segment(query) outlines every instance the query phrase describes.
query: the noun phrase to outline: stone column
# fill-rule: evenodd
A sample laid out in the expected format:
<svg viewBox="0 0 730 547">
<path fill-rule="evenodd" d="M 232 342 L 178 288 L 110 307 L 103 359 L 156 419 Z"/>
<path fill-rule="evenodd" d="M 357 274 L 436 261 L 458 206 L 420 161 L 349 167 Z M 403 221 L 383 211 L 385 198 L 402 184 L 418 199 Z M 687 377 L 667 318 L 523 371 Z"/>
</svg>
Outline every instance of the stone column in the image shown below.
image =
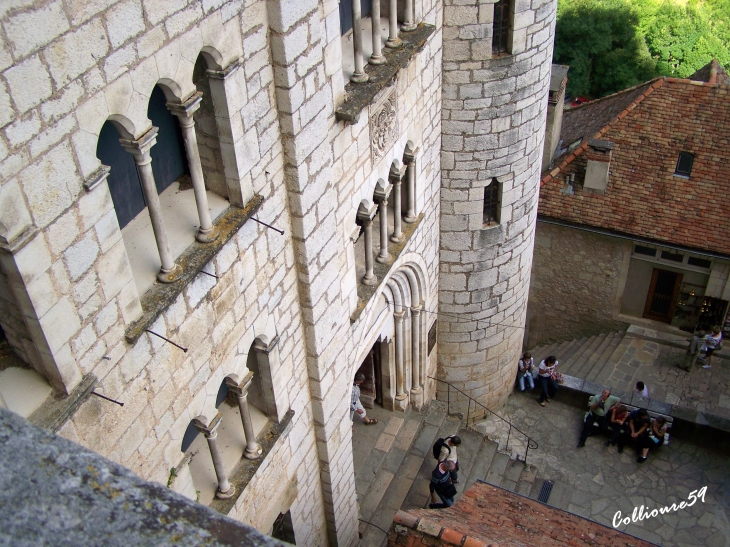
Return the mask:
<svg viewBox="0 0 730 547">
<path fill-rule="evenodd" d="M 417 28 L 417 24 L 415 22 L 414 5 L 413 0 L 405 0 L 404 18 L 404 22 L 401 28 L 402 31 L 407 32 L 413 31 Z"/>
<path fill-rule="evenodd" d="M 395 348 L 396 370 L 396 405 L 398 405 L 397 401 L 404 401 L 407 397 L 405 390 L 405 379 L 403 357 L 403 322 L 405 314 L 404 310 L 399 312 L 394 312 L 395 332 Z"/>
<path fill-rule="evenodd" d="M 402 42 L 398 35 L 397 12 L 397 0 L 390 0 L 389 5 L 389 37 L 385 44 L 387 48 L 396 49 L 402 46 Z"/>
<path fill-rule="evenodd" d="M 262 447 L 257 443 L 252 423 L 250 411 L 247 398 L 248 391 L 253 379 L 253 372 L 249 371 L 241 382 L 238 381 L 238 376 L 234 375 L 226 376 L 225 381 L 227 386 L 230 391 L 236 394 L 243 428 L 246 440 L 246 447 L 244 453 L 244 457 L 248 459 L 258 459 L 262 453 Z"/>
<path fill-rule="evenodd" d="M 374 198 L 378 203 L 378 209 L 380 228 L 380 251 L 376 258 L 379 263 L 388 263 L 393 258 L 388 251 L 388 206 L 388 198 L 393 188 L 392 184 L 386 184 L 383 179 L 378 179 L 374 193 Z"/>
<path fill-rule="evenodd" d="M 222 420 L 222 416 L 219 412 L 212 421 L 208 424 L 205 416 L 199 416 L 193 419 L 193 425 L 199 432 L 204 434 L 208 444 L 218 482 L 218 488 L 216 492 L 216 497 L 220 499 L 230 499 L 235 493 L 235 487 L 229 483 L 224 467 L 221 453 L 217 443 L 217 430 Z"/>
<path fill-rule="evenodd" d="M 380 0 L 373 0 L 371 7 L 372 31 L 372 36 L 373 52 L 368 62 L 373 65 L 379 65 L 383 64 L 387 61 L 382 53 L 381 41 L 380 18 Z"/>
<path fill-rule="evenodd" d="M 419 149 L 414 146 L 413 142 L 409 140 L 406 144 L 404 155 L 404 159 L 407 170 L 407 191 L 408 195 L 407 212 L 404 218 L 405 222 L 409 223 L 413 223 L 417 220 L 416 207 L 416 186 L 415 182 L 416 166 L 416 155 Z"/>
<path fill-rule="evenodd" d="M 353 36 L 354 58 L 355 69 L 353 74 L 350 79 L 353 83 L 359 83 L 368 82 L 369 76 L 364 72 L 361 18 L 361 9 L 360 0 L 351 0 L 353 12 Z"/>
<path fill-rule="evenodd" d="M 193 115 L 199 109 L 202 99 L 202 92 L 197 92 L 181 104 L 173 103 L 167 103 L 168 109 L 178 117 L 182 130 L 187 158 L 200 222 L 200 228 L 195 238 L 202 243 L 208 243 L 217 239 L 219 232 L 217 227 L 213 226 L 210 215 L 201 161 L 198 147 Z"/>
<path fill-rule="evenodd" d="M 372 225 L 373 219 L 377 209 L 375 205 L 367 200 L 362 200 L 358 209 L 357 215 L 357 219 L 361 221 L 363 226 L 364 232 L 365 260 L 366 272 L 361 282 L 366 285 L 373 285 L 378 281 L 373 272 L 373 266 Z"/>
<path fill-rule="evenodd" d="M 174 262 L 171 252 L 162 214 L 162 211 L 151 165 L 150 149 L 155 144 L 158 128 L 154 127 L 137 140 L 120 139 L 122 146 L 133 155 L 137 168 L 153 230 L 161 262 L 161 268 L 157 275 L 159 282 L 168 283 L 176 281 L 182 273 L 182 268 Z"/>
<path fill-rule="evenodd" d="M 421 343 L 420 322 L 421 305 L 411 307 L 412 339 L 412 382 L 411 393 L 414 401 L 418 399 L 422 391 L 420 383 L 421 379 L 420 368 Z"/>
<path fill-rule="evenodd" d="M 391 166 L 389 174 L 389 181 L 393 184 L 394 220 L 394 231 L 390 238 L 393 243 L 401 243 L 404 239 L 402 230 L 401 207 L 401 198 L 402 200 L 401 187 L 402 179 L 405 172 L 405 166 L 400 163 L 398 159 L 394 159 Z"/>
</svg>

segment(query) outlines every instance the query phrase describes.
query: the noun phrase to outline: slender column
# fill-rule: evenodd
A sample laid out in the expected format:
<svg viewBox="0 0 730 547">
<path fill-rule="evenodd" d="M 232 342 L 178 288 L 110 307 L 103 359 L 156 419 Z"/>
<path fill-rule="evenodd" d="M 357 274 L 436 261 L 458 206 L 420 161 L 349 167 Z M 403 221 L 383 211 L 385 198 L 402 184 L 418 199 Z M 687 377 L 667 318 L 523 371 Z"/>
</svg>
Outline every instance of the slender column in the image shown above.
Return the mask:
<svg viewBox="0 0 730 547">
<path fill-rule="evenodd" d="M 376 206 L 367 200 L 362 200 L 357 213 L 357 218 L 362 222 L 364 229 L 365 260 L 366 272 L 361 282 L 366 285 L 374 285 L 377 279 L 373 272 L 373 266 L 372 225 L 374 216 L 376 213 Z"/>
<path fill-rule="evenodd" d="M 206 424 L 206 420 L 205 416 L 199 416 L 193 419 L 193 424 L 198 431 L 204 434 L 208 444 L 218 482 L 218 488 L 216 492 L 216 497 L 220 499 L 230 499 L 235 493 L 235 487 L 229 483 L 224 467 L 221 453 L 217 443 L 217 430 L 222 420 L 222 416 L 219 412 L 210 424 Z"/>
<path fill-rule="evenodd" d="M 380 251 L 376 258 L 379 263 L 388 263 L 393 258 L 388 251 L 388 207 L 388 198 L 393 188 L 392 184 L 386 184 L 383 179 L 379 179 L 375 187 L 374 198 L 379 203 L 378 207 L 380 227 Z"/>
<path fill-rule="evenodd" d="M 360 0 L 352 0 L 353 18 L 353 36 L 354 58 L 355 70 L 350 80 L 355 83 L 362 83 L 368 81 L 369 77 L 364 71 L 362 36 L 361 17 L 361 9 Z"/>
<path fill-rule="evenodd" d="M 395 348 L 396 370 L 396 400 L 403 400 L 407 398 L 407 394 L 405 392 L 405 381 L 403 359 L 403 321 L 405 312 L 401 311 L 402 312 L 394 312 L 395 330 Z"/>
<path fill-rule="evenodd" d="M 387 48 L 396 49 L 402 46 L 402 42 L 398 35 L 397 12 L 397 0 L 390 0 L 389 5 L 389 37 L 385 44 Z"/>
<path fill-rule="evenodd" d="M 421 380 L 420 373 L 420 320 L 421 306 L 419 305 L 411 308 L 412 320 L 411 318 L 412 326 L 412 382 L 411 393 L 415 395 L 421 393 L 422 389 L 420 384 Z"/>
<path fill-rule="evenodd" d="M 161 268 L 157 275 L 159 282 L 168 283 L 176 281 L 182 273 L 182 268 L 174 262 L 172 256 L 163 218 L 162 211 L 151 165 L 150 149 L 155 144 L 158 128 L 153 127 L 138 140 L 119 139 L 122 146 L 133 155 L 138 172 L 151 221 L 156 243 L 161 261 Z"/>
<path fill-rule="evenodd" d="M 405 222 L 410 223 L 414 223 L 417 219 L 415 206 L 416 200 L 416 186 L 415 182 L 416 166 L 416 155 L 419 149 L 414 146 L 413 142 L 409 140 L 406 144 L 404 156 L 404 160 L 407 167 L 407 191 L 408 195 L 407 212 L 404 218 Z"/>
<path fill-rule="evenodd" d="M 403 176 L 405 172 L 405 166 L 400 164 L 399 160 L 394 159 L 391 166 L 389 174 L 389 180 L 393 186 L 394 218 L 394 231 L 390 238 L 393 243 L 401 243 L 404 239 L 402 230 L 401 207 L 401 185 Z"/>
<path fill-rule="evenodd" d="M 168 109 L 178 117 L 182 130 L 187 158 L 200 222 L 200 227 L 195 239 L 203 243 L 207 243 L 217 239 L 219 232 L 212 222 L 210 215 L 201 161 L 198 147 L 193 115 L 199 109 L 202 99 L 202 91 L 193 94 L 190 98 L 181 104 L 167 103 Z"/>
<path fill-rule="evenodd" d="M 372 33 L 373 52 L 368 62 L 373 65 L 379 65 L 383 64 L 387 61 L 382 53 L 381 41 L 380 18 L 380 0 L 373 0 L 371 7 Z"/>
<path fill-rule="evenodd" d="M 413 0 L 406 0 L 405 2 L 404 17 L 405 19 L 400 31 L 409 32 L 414 30 L 417 28 L 417 24 L 415 23 L 414 4 Z"/>
<path fill-rule="evenodd" d="M 253 372 L 249 371 L 240 383 L 236 374 L 225 377 L 226 384 L 230 391 L 236 394 L 243 428 L 246 441 L 246 447 L 244 453 L 245 459 L 258 459 L 262 453 L 262 447 L 257 443 L 252 423 L 250 411 L 247 398 L 248 391 L 253 379 Z"/>
</svg>

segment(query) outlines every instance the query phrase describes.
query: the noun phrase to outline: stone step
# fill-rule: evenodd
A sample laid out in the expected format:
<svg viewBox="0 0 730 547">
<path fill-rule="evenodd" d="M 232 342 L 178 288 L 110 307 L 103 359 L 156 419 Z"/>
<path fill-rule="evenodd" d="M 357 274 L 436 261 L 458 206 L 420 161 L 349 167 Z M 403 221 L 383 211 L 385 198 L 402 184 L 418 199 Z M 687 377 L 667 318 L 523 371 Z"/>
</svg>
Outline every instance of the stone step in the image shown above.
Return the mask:
<svg viewBox="0 0 730 547">
<path fill-rule="evenodd" d="M 497 452 L 492 460 L 485 479 L 486 482 L 495 486 L 500 486 L 507 466 L 511 460 L 508 455 L 500 452 Z"/>
<path fill-rule="evenodd" d="M 570 375 L 575 377 L 582 378 L 598 363 L 607 347 L 609 347 L 616 334 L 617 333 L 607 333 L 609 334 L 602 335 L 600 344 L 595 348 L 593 350 L 590 356 L 581 364 L 577 367 L 573 367 L 571 370 Z"/>
<path fill-rule="evenodd" d="M 610 370 L 613 366 L 609 364 L 611 357 L 624 338 L 625 333 L 620 332 L 615 334 L 609 345 L 607 346 L 599 357 L 597 361 L 590 369 L 583 373 L 582 377 L 586 379 L 595 379 L 600 374 L 604 367 L 608 366 Z"/>
<path fill-rule="evenodd" d="M 485 439 L 484 435 L 472 429 L 463 426 L 458 433 L 462 443 L 458 449 L 459 479 L 463 487 L 471 484 L 468 480 L 471 474 L 474 465 L 478 462 L 479 454 Z"/>
<path fill-rule="evenodd" d="M 507 490 L 514 492 L 517 488 L 517 484 L 525 466 L 523 462 L 512 459 L 510 459 L 506 466 L 505 472 L 503 473 L 502 480 L 499 486 Z"/>
<path fill-rule="evenodd" d="M 605 338 L 607 334 L 603 334 L 590 337 L 588 343 L 584 344 L 581 350 L 575 354 L 571 359 L 567 369 L 562 370 L 573 376 L 576 376 L 575 371 L 583 367 L 586 363 L 594 354 Z"/>
<path fill-rule="evenodd" d="M 528 464 L 529 465 L 523 465 L 523 468 L 517 483 L 516 493 L 526 496 L 528 496 L 536 480 L 537 471 L 536 467 Z"/>
<path fill-rule="evenodd" d="M 483 439 L 476 457 L 473 463 L 469 474 L 463 487 L 467 487 L 479 480 L 484 480 L 493 461 L 494 457 L 497 454 L 498 444 L 490 440 L 486 436 L 481 435 Z"/>
<path fill-rule="evenodd" d="M 623 336 L 609 357 L 600 367 L 596 367 L 586 376 L 586 380 L 600 384 L 606 381 L 613 371 L 615 366 L 621 359 L 626 352 L 632 340 Z"/>
<path fill-rule="evenodd" d="M 584 347 L 588 346 L 592 341 L 592 337 L 583 337 L 574 341 L 571 345 L 563 351 L 562 355 L 558 358 L 561 363 L 561 367 L 568 363 L 572 360 L 574 356 L 579 354 L 583 351 Z"/>
<path fill-rule="evenodd" d="M 553 354 L 554 350 L 558 347 L 559 343 L 554 343 L 547 346 L 542 346 L 535 349 L 531 351 L 532 356 L 534 359 L 535 366 L 540 365 L 538 364 L 548 356 Z"/>
</svg>

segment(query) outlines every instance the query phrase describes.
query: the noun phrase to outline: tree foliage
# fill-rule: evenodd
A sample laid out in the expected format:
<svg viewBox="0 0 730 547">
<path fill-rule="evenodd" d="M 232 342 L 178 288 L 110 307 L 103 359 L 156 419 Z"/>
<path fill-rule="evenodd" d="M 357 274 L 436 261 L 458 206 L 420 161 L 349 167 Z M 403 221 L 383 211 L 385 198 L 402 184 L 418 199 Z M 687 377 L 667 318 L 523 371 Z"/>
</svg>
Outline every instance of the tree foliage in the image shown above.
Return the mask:
<svg viewBox="0 0 730 547">
<path fill-rule="evenodd" d="M 730 0 L 559 0 L 554 59 L 556 63 L 571 65 L 568 88 L 569 93 L 597 98 L 640 83 L 658 75 L 687 77 L 715 58 L 725 67 L 730 66 Z"/>
</svg>

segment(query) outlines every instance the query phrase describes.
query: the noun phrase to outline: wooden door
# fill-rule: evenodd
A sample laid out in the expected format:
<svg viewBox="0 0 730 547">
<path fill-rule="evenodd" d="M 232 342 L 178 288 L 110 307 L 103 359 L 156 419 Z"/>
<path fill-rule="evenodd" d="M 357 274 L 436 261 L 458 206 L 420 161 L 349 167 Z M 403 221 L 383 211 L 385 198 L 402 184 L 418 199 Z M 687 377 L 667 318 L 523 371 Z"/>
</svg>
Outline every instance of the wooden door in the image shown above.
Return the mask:
<svg viewBox="0 0 730 547">
<path fill-rule="evenodd" d="M 675 272 L 654 268 L 646 302 L 643 317 L 667 323 L 671 323 L 683 275 Z"/>
</svg>

